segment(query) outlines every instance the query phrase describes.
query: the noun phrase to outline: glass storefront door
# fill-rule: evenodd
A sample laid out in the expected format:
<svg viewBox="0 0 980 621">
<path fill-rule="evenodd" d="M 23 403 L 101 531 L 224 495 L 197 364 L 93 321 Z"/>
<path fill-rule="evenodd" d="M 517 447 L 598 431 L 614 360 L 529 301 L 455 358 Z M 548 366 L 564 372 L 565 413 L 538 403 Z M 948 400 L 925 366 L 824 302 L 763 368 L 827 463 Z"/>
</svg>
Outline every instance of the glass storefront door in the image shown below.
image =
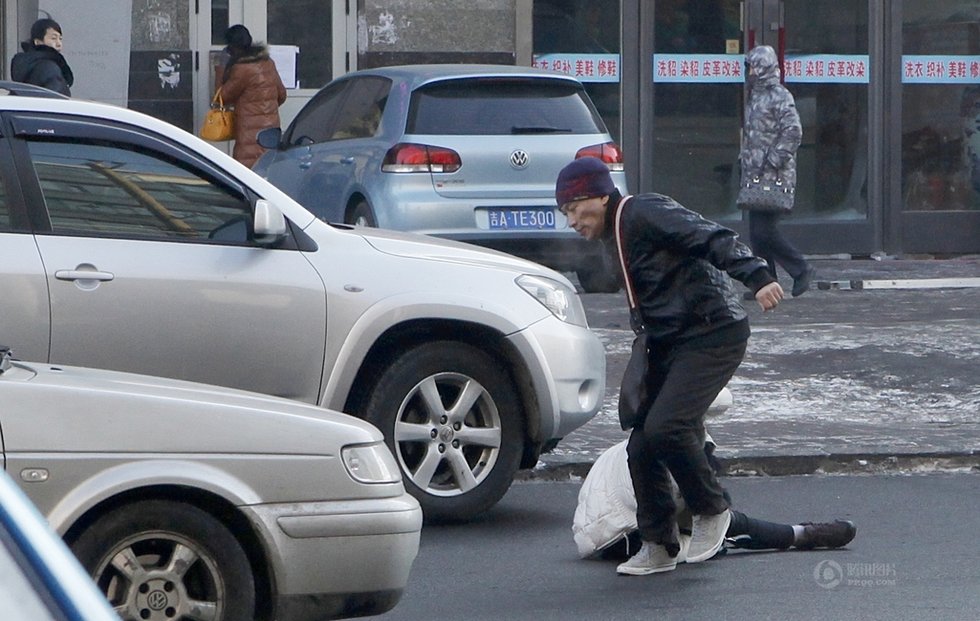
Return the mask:
<svg viewBox="0 0 980 621">
<path fill-rule="evenodd" d="M 980 8 L 975 0 L 906 0 L 902 3 L 901 130 L 901 234 L 903 247 L 912 252 L 975 252 L 980 231 Z"/>
<path fill-rule="evenodd" d="M 741 2 L 737 0 L 659 0 L 654 4 L 653 69 L 652 190 L 672 196 L 682 204 L 712 219 L 722 221 L 742 218 L 734 202 L 738 183 L 737 172 L 744 82 Z"/>
<path fill-rule="evenodd" d="M 582 82 L 614 139 L 619 142 L 621 135 L 620 66 L 620 0 L 534 0 L 532 30 L 533 65 L 537 67 L 573 75 Z"/>
<path fill-rule="evenodd" d="M 743 215 L 735 204 L 738 181 L 738 158 L 744 99 L 744 53 L 756 44 L 772 45 L 783 62 L 785 83 L 796 99 L 805 136 L 798 154 L 798 182 L 796 207 L 783 226 L 804 252 L 831 252 L 874 247 L 869 215 L 869 86 L 872 79 L 869 52 L 869 13 L 867 0 L 657 0 L 654 6 L 653 69 L 652 105 L 654 110 L 650 160 L 653 166 L 652 190 L 672 195 L 687 207 L 739 229 Z"/>
<path fill-rule="evenodd" d="M 776 4 L 783 13 L 783 36 L 768 36 L 765 42 L 778 50 L 783 58 L 785 83 L 795 97 L 803 128 L 803 142 L 798 153 L 798 182 L 797 199 L 792 218 L 814 218 L 822 220 L 864 221 L 868 218 L 869 104 L 870 65 L 868 4 L 866 0 L 787 0 Z"/>
</svg>

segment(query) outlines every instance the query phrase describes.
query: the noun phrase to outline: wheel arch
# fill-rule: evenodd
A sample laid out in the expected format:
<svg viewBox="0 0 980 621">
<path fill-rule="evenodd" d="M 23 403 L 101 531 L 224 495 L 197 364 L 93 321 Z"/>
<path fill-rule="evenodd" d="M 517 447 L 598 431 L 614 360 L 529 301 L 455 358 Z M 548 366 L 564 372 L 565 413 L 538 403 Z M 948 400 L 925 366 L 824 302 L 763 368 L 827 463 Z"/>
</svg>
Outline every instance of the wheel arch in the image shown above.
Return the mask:
<svg viewBox="0 0 980 621">
<path fill-rule="evenodd" d="M 205 512 L 225 526 L 242 547 L 248 558 L 255 584 L 256 600 L 256 620 L 270 621 L 273 615 L 272 596 L 276 592 L 274 571 L 269 560 L 270 556 L 248 518 L 231 501 L 211 491 L 193 486 L 170 484 L 155 484 L 132 487 L 105 498 L 88 508 L 67 527 L 63 535 L 64 541 L 70 546 L 91 526 L 102 517 L 126 505 L 148 500 L 157 500 L 184 503 Z"/>
<path fill-rule="evenodd" d="M 415 319 L 390 327 L 370 347 L 359 368 L 352 385 L 359 389 L 349 391 L 343 410 L 359 416 L 381 371 L 394 357 L 411 348 L 424 343 L 440 340 L 464 343 L 482 350 L 501 362 L 516 390 L 521 408 L 520 416 L 523 423 L 524 446 L 521 468 L 531 467 L 536 463 L 541 443 L 541 433 L 540 408 L 531 378 L 531 374 L 517 348 L 500 332 L 488 326 L 473 322 L 455 320 Z M 525 463 L 533 453 L 533 460 L 529 466 Z"/>
<path fill-rule="evenodd" d="M 372 211 L 374 213 L 373 205 L 366 195 L 360 190 L 354 190 L 348 198 L 344 207 L 343 220 L 346 224 L 351 220 L 354 210 L 361 201 L 365 202 Z M 377 215 L 375 213 L 375 219 L 377 219 Z"/>
</svg>

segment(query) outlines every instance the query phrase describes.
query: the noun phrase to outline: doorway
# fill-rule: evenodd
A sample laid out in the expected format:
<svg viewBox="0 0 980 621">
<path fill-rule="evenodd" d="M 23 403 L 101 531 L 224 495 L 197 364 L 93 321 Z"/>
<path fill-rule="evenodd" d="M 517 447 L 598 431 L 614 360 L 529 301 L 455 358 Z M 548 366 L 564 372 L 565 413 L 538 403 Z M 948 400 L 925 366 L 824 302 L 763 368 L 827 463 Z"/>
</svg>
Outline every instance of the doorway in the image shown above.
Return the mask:
<svg viewBox="0 0 980 621">
<path fill-rule="evenodd" d="M 287 101 L 280 109 L 281 122 L 285 128 L 298 111 L 322 86 L 351 69 L 352 46 L 356 44 L 356 16 L 349 12 L 350 3 L 343 0 L 283 0 L 259 2 L 240 0 L 214 0 L 202 3 L 196 15 L 196 48 L 199 52 L 199 70 L 196 77 L 195 117 L 198 130 L 215 89 L 215 68 L 225 62 L 223 34 L 230 25 L 243 24 L 249 29 L 254 41 L 268 45 L 287 90 Z"/>
</svg>

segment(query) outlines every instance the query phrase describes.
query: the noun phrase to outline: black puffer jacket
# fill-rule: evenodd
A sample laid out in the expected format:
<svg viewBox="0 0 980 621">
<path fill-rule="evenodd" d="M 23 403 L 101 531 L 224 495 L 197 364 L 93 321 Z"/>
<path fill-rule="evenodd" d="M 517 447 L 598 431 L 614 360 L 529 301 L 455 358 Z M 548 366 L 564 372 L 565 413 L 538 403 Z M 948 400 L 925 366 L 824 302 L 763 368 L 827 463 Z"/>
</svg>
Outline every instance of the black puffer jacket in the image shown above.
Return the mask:
<svg viewBox="0 0 980 621">
<path fill-rule="evenodd" d="M 622 226 L 627 263 L 647 334 L 655 340 L 668 344 L 678 344 L 695 339 L 710 339 L 709 335 L 745 320 L 747 315 L 738 300 L 730 275 L 755 291 L 774 281 L 766 262 L 752 255 L 750 249 L 739 241 L 736 233 L 685 208 L 668 196 L 650 193 L 637 195 L 627 201 L 623 207 Z M 620 197 L 615 194 L 609 199 L 603 243 L 618 268 L 615 233 L 615 217 Z"/>
<path fill-rule="evenodd" d="M 11 78 L 15 81 L 28 83 L 44 87 L 67 96 L 71 96 L 70 88 L 73 84 L 73 74 L 62 54 L 53 48 L 43 45 L 35 45 L 30 41 L 20 43 L 23 51 L 15 55 L 11 62 Z"/>
</svg>

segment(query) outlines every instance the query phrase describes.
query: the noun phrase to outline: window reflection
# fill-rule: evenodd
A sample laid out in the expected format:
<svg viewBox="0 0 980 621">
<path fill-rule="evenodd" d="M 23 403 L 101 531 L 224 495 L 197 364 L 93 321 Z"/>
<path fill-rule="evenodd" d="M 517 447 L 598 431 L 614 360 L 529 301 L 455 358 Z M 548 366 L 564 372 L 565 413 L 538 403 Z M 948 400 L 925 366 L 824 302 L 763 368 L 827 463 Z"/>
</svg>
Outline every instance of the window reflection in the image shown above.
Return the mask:
<svg viewBox="0 0 980 621">
<path fill-rule="evenodd" d="M 620 0 L 535 0 L 533 6 L 533 55 L 573 53 L 618 55 L 620 51 Z M 618 142 L 621 138 L 621 107 L 619 82 L 596 82 L 584 81 L 586 91 L 596 107 L 614 140 Z"/>
<path fill-rule="evenodd" d="M 980 10 L 974 0 L 907 0 L 903 6 L 903 100 L 902 171 L 904 211 L 960 210 L 980 210 L 980 87 L 973 72 L 980 71 Z M 966 75 L 958 75 L 959 67 L 964 67 Z"/>
<path fill-rule="evenodd" d="M 653 134 L 654 190 L 672 196 L 686 206 L 714 219 L 740 219 L 742 214 L 734 204 L 738 183 L 737 165 L 743 94 L 743 83 L 661 83 L 654 83 L 654 123 Z M 736 0 L 693 1 L 683 0 L 659 0 L 655 5 L 654 54 L 724 54 L 729 52 L 729 41 L 740 41 L 740 3 Z"/>
<path fill-rule="evenodd" d="M 0 178 L 0 230 L 5 230 L 9 228 L 10 224 L 10 215 L 3 180 Z"/>
<path fill-rule="evenodd" d="M 250 219 L 251 203 L 235 193 L 170 162 L 128 149 L 93 144 L 51 142 L 29 142 L 31 156 L 54 233 L 107 235 L 130 238 L 171 238 L 183 240 L 208 240 L 216 230 L 222 233 L 221 241 L 245 243 L 248 239 L 246 228 L 235 240 L 227 238 L 228 224 Z"/>
<path fill-rule="evenodd" d="M 297 60 L 297 78 L 299 82 L 299 88 L 319 89 L 332 79 L 332 61 L 333 47 L 331 9 L 332 0 L 267 0 L 267 20 L 268 43 L 275 45 L 294 45 L 299 47 L 299 54 Z"/>
<path fill-rule="evenodd" d="M 788 85 L 794 95 L 803 126 L 803 140 L 798 155 L 798 176 L 797 199 L 793 212 L 795 217 L 814 217 L 843 220 L 866 219 L 868 211 L 868 84 L 853 84 L 836 81 L 829 77 L 822 83 L 793 83 Z M 786 35 L 786 56 L 827 54 L 842 57 L 861 57 L 869 53 L 868 3 L 861 0 L 793 0 L 785 3 Z"/>
<path fill-rule="evenodd" d="M 212 0 L 211 5 L 211 45 L 224 46 L 224 33 L 230 25 L 229 3 L 228 0 Z"/>
</svg>

